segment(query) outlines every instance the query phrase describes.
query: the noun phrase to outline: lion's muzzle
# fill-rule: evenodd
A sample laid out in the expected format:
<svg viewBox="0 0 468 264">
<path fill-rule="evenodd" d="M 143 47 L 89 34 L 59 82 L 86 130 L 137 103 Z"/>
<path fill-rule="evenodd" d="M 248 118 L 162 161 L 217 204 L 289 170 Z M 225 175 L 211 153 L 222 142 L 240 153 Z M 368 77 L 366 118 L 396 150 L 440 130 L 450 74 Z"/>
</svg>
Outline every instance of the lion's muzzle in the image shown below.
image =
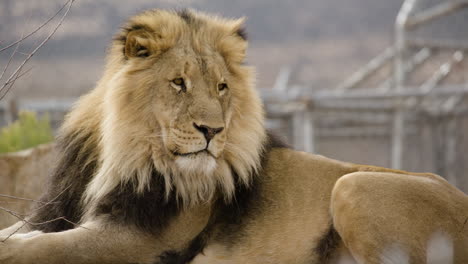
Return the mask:
<svg viewBox="0 0 468 264">
<path fill-rule="evenodd" d="M 195 123 L 193 123 L 193 125 L 198 131 L 202 132 L 207 142 L 207 147 L 209 144 L 210 140 L 214 138 L 215 135 L 223 131 L 224 129 L 224 127 L 220 127 L 214 128 L 204 125 L 199 125 Z"/>
</svg>

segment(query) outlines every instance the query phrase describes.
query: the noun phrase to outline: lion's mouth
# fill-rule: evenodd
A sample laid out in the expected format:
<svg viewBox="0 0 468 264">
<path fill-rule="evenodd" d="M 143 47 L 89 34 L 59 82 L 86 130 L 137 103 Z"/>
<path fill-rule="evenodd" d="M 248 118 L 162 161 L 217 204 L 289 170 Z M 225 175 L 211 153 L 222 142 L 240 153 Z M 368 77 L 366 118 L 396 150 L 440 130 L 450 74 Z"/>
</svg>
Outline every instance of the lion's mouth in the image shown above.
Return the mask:
<svg viewBox="0 0 468 264">
<path fill-rule="evenodd" d="M 201 150 L 193 152 L 183 153 L 182 153 L 175 151 L 172 153 L 176 156 L 186 157 L 190 156 L 194 156 L 204 153 L 214 157 L 207 149 L 203 149 Z"/>
<path fill-rule="evenodd" d="M 207 152 L 206 149 L 202 149 L 204 150 L 201 150 L 193 152 L 184 153 L 180 153 L 176 151 L 175 151 L 172 153 L 176 156 L 187 156 L 196 155 L 203 152 Z"/>
</svg>

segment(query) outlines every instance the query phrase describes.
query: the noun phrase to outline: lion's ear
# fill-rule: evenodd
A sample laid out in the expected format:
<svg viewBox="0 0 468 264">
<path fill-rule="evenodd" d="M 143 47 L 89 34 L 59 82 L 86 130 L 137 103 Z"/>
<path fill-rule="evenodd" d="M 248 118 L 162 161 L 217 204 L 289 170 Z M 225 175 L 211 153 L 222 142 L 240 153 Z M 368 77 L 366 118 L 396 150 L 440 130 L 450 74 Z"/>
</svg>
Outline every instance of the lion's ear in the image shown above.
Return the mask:
<svg viewBox="0 0 468 264">
<path fill-rule="evenodd" d="M 243 40 L 246 41 L 247 41 L 247 35 L 245 27 L 245 23 L 246 19 L 245 16 L 234 21 L 232 27 L 233 33 Z"/>
<path fill-rule="evenodd" d="M 143 29 L 136 29 L 138 30 L 133 30 L 128 33 L 126 37 L 125 44 L 124 53 L 127 58 L 138 57 L 147 57 L 151 55 L 156 51 L 156 42 L 153 37 L 150 33 Z"/>
<path fill-rule="evenodd" d="M 222 38 L 220 42 L 218 43 L 218 47 L 220 51 L 227 61 L 235 63 L 242 63 L 246 55 L 247 45 L 247 41 L 245 29 L 245 18 L 241 18 L 230 22 L 228 26 L 229 30 L 228 31 L 228 35 Z"/>
</svg>

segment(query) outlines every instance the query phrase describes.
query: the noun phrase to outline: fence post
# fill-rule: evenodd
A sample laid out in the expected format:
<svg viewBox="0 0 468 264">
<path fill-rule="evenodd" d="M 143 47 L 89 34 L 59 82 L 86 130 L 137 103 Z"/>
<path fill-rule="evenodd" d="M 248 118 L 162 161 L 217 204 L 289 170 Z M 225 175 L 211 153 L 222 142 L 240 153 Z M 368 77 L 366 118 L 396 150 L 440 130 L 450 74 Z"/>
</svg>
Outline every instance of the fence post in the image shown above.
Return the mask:
<svg viewBox="0 0 468 264">
<path fill-rule="evenodd" d="M 5 111 L 5 119 L 7 124 L 10 124 L 15 121 L 18 117 L 18 107 L 17 100 L 13 98 L 7 102 L 7 105 Z"/>
<path fill-rule="evenodd" d="M 292 134 L 293 138 L 292 139 L 294 148 L 297 150 L 304 150 L 304 139 L 305 137 L 303 127 L 303 116 L 302 112 L 296 111 L 292 114 L 292 128 L 293 126 Z"/>
<path fill-rule="evenodd" d="M 440 140 L 445 140 L 444 166 L 445 170 L 444 171 L 445 175 L 442 175 L 452 184 L 457 186 L 457 173 L 456 169 L 457 153 L 457 120 L 456 116 L 452 115 L 447 117 L 448 118 L 445 129 L 446 129 L 445 138 Z"/>
<path fill-rule="evenodd" d="M 395 89 L 397 92 L 404 90 L 406 76 L 405 71 L 405 57 L 408 53 L 406 35 L 406 29 L 410 15 L 412 14 L 416 1 L 417 0 L 406 0 L 403 5 L 398 14 L 395 25 L 396 45 L 396 52 L 394 73 L 395 83 Z M 392 150 L 391 157 L 392 157 L 391 164 L 393 169 L 402 169 L 403 156 L 404 136 L 405 136 L 404 123 L 405 118 L 404 111 L 400 109 L 403 105 L 401 99 L 397 99 L 398 103 L 394 113 L 392 137 Z"/>
<path fill-rule="evenodd" d="M 293 141 L 295 149 L 300 150 L 311 153 L 315 153 L 315 128 L 314 115 L 310 109 L 304 109 L 306 110 L 295 112 L 293 115 Z"/>
<path fill-rule="evenodd" d="M 304 120 L 303 119 L 304 147 L 304 151 L 311 153 L 315 153 L 315 127 L 314 116 L 312 112 L 308 109 L 304 112 L 303 116 Z"/>
</svg>

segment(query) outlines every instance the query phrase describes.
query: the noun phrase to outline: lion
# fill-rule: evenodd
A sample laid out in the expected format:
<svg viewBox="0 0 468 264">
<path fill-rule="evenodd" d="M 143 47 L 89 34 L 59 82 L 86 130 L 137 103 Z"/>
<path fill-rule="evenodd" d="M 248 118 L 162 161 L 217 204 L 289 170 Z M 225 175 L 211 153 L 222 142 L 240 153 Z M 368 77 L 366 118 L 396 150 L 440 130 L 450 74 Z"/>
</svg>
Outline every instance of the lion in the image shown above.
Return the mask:
<svg viewBox="0 0 468 264">
<path fill-rule="evenodd" d="M 343 162 L 312 154 L 293 150 L 265 130 L 263 106 L 254 85 L 254 69 L 245 63 L 247 41 L 243 19 L 228 19 L 192 10 L 149 10 L 132 17 L 113 41 L 109 51 L 104 75 L 95 88 L 79 100 L 67 117 L 57 139 L 58 159 L 47 191 L 28 219 L 1 231 L 0 263 L 72 264 L 77 263 L 193 263 L 197 264 L 242 263 L 336 263 L 345 256 L 359 263 L 398 263 L 389 252 L 396 252 L 410 263 L 426 263 L 427 246 L 433 234 L 440 234 L 452 242 L 451 255 L 454 263 L 468 263 L 468 196 L 438 176 L 428 173 L 415 173 Z"/>
</svg>

